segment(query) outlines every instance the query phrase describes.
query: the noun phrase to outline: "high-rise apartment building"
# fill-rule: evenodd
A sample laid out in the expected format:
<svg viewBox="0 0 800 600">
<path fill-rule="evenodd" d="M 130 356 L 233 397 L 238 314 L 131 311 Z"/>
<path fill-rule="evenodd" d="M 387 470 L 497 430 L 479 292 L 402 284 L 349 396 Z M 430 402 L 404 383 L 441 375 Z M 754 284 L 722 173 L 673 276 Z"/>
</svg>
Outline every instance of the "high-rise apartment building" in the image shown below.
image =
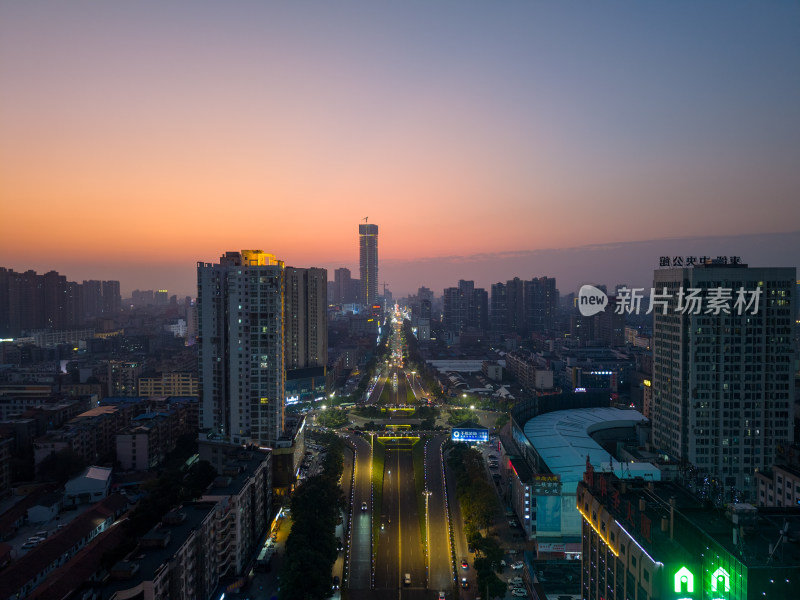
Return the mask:
<svg viewBox="0 0 800 600">
<path fill-rule="evenodd" d="M 84 280 L 82 283 L 83 316 L 87 319 L 92 319 L 102 314 L 103 309 L 102 286 L 102 282 L 98 280 Z"/>
<path fill-rule="evenodd" d="M 333 299 L 332 299 L 334 304 L 340 304 L 353 303 L 355 299 L 352 293 L 352 282 L 350 269 L 344 268 L 339 268 L 334 271 Z"/>
<path fill-rule="evenodd" d="M 83 284 L 67 281 L 66 277 L 54 271 L 40 275 L 31 270 L 21 273 L 0 267 L 0 337 L 18 337 L 39 330 L 61 330 L 79 327 L 102 312 L 107 295 L 114 312 L 118 314 L 120 307 L 119 282 L 84 281 Z"/>
<path fill-rule="evenodd" d="M 359 224 L 360 275 L 361 289 L 361 296 L 360 301 L 364 304 L 369 307 L 373 306 L 377 301 L 378 291 L 378 226 L 374 224 L 366 224 Z"/>
<path fill-rule="evenodd" d="M 443 295 L 443 318 L 442 325 L 445 331 L 449 332 L 457 336 L 461 333 L 466 325 L 467 317 L 467 303 L 463 289 L 456 287 L 444 288 Z"/>
<path fill-rule="evenodd" d="M 239 252 L 228 252 L 220 258 L 219 264 L 197 263 L 198 287 L 197 308 L 198 314 L 201 405 L 201 428 L 214 431 L 234 443 L 254 443 L 273 446 L 283 430 L 285 376 L 284 353 L 284 262 L 259 250 L 243 250 Z"/>
<path fill-rule="evenodd" d="M 524 333 L 526 329 L 526 320 L 524 300 L 524 283 L 520 278 L 516 277 L 506 282 L 506 333 Z"/>
<path fill-rule="evenodd" d="M 326 302 L 327 280 L 327 270 L 319 268 L 303 268 L 287 267 L 285 274 L 284 314 L 285 364 L 287 370 L 302 369 L 309 367 L 325 367 L 327 363 L 327 306 Z"/>
<path fill-rule="evenodd" d="M 541 332 L 552 330 L 554 325 L 554 320 L 558 305 L 558 292 L 555 278 L 545 277 L 540 277 L 524 282 L 525 317 L 528 330 L 534 332 Z"/>
<path fill-rule="evenodd" d="M 491 331 L 495 333 L 501 333 L 505 331 L 507 317 L 506 284 L 499 282 L 491 285 L 490 308 L 489 315 Z"/>
<path fill-rule="evenodd" d="M 702 264 L 691 268 L 669 268 L 656 270 L 654 274 L 654 293 L 665 302 L 666 308 L 657 305 L 654 311 L 653 360 L 653 440 L 656 447 L 693 465 L 702 472 L 717 478 L 728 488 L 736 488 L 752 499 L 755 485 L 754 473 L 774 464 L 777 447 L 793 440 L 792 418 L 795 395 L 792 366 L 795 354 L 792 344 L 792 331 L 795 297 L 796 268 L 749 268 L 745 265 Z"/>
<path fill-rule="evenodd" d="M 118 314 L 121 309 L 121 302 L 120 281 L 102 281 L 103 305 L 103 313 L 109 315 Z"/>
</svg>

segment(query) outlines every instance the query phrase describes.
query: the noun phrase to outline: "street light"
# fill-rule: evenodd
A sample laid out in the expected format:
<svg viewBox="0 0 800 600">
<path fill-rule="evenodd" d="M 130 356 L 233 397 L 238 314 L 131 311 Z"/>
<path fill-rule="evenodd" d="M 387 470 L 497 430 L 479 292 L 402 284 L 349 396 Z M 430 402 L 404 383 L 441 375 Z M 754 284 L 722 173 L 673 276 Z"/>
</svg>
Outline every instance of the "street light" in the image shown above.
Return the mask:
<svg viewBox="0 0 800 600">
<path fill-rule="evenodd" d="M 429 517 L 428 502 L 429 498 L 432 494 L 432 492 L 426 489 L 423 493 L 425 497 L 425 512 L 426 534 L 426 544 L 427 566 L 427 573 L 428 585 L 430 585 L 429 576 L 430 578 L 430 547 L 429 522 Z"/>
</svg>

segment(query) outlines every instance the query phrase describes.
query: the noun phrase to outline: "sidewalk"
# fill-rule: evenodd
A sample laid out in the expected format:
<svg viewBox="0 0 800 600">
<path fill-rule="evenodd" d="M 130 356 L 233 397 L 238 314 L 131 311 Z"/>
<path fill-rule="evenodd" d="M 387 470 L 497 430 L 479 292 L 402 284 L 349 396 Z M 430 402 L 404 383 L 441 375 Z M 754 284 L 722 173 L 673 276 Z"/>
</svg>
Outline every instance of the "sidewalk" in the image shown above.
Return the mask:
<svg viewBox="0 0 800 600">
<path fill-rule="evenodd" d="M 247 592 L 243 592 L 237 596 L 242 600 L 246 598 L 254 600 L 277 600 L 280 574 L 285 554 L 285 544 L 292 525 L 291 517 L 288 516 L 277 522 L 277 540 L 275 544 L 275 552 L 270 563 L 270 572 L 256 572 Z M 238 598 L 234 594 L 230 598 Z"/>
</svg>

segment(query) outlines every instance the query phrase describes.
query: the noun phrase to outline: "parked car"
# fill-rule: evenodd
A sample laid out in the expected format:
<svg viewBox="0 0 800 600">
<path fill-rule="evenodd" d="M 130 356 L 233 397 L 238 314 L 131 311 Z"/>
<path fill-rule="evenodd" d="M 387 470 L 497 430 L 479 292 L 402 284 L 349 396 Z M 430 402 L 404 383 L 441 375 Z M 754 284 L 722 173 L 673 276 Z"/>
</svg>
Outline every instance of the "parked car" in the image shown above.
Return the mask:
<svg viewBox="0 0 800 600">
<path fill-rule="evenodd" d="M 523 589 L 517 588 L 516 588 L 511 591 L 512 596 L 518 597 L 521 598 L 527 598 L 527 591 Z"/>
<path fill-rule="evenodd" d="M 517 576 L 518 577 L 509 578 L 508 583 L 514 585 L 522 585 L 523 581 L 521 577 Z"/>
<path fill-rule="evenodd" d="M 512 569 L 517 570 L 521 569 L 524 567 L 524 563 L 522 561 L 518 561 L 514 563 L 511 566 Z"/>
</svg>

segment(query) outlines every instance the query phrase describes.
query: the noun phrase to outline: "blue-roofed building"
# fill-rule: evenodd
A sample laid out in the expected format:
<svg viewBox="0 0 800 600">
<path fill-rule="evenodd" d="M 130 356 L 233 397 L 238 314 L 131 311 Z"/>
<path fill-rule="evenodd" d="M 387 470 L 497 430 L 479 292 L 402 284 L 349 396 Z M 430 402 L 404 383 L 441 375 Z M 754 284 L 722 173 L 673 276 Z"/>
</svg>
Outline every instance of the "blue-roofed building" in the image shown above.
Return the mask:
<svg viewBox="0 0 800 600">
<path fill-rule="evenodd" d="M 619 462 L 602 446 L 621 440 L 635 441 L 638 427 L 648 421 L 639 411 L 605 407 L 592 407 L 550 411 L 519 422 L 517 414 L 512 422 L 512 444 L 504 441 L 503 448 L 509 477 L 508 500 L 520 523 L 526 538 L 536 540 L 538 552 L 575 557 L 580 553 L 581 516 L 575 506 L 575 495 L 578 484 L 582 479 L 588 461 L 599 472 L 612 472 L 620 478 L 641 478 L 648 481 L 661 480 L 661 472 L 658 466 L 647 462 Z"/>
</svg>

